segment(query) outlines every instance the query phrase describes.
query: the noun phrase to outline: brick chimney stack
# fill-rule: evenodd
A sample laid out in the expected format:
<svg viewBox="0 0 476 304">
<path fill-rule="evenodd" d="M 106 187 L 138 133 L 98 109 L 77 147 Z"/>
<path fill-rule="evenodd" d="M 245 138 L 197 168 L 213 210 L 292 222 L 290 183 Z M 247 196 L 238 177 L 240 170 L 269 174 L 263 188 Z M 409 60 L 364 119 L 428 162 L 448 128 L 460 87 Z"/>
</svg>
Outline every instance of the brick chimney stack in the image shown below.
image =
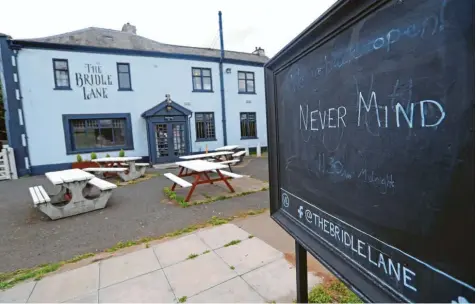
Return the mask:
<svg viewBox="0 0 476 304">
<path fill-rule="evenodd" d="M 124 24 L 121 31 L 124 32 L 126 32 L 136 34 L 136 28 L 133 24 L 132 26 L 129 22 L 125 24 Z"/>
</svg>

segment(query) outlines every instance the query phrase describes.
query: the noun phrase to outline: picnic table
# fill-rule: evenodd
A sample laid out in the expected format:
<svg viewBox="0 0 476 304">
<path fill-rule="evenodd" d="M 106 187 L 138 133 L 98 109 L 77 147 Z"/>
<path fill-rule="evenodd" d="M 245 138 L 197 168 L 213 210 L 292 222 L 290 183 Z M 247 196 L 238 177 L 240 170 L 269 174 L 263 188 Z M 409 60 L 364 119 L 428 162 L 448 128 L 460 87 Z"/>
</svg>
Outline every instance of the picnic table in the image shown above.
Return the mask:
<svg viewBox="0 0 476 304">
<path fill-rule="evenodd" d="M 229 145 L 221 147 L 220 147 L 214 150 L 219 151 L 233 151 L 239 148 L 241 146 L 237 145 Z"/>
<path fill-rule="evenodd" d="M 177 176 L 169 172 L 163 175 L 174 182 L 171 188 L 173 192 L 177 184 L 184 188 L 191 187 L 191 188 L 185 199 L 186 203 L 189 201 L 197 185 L 204 184 L 213 184 L 214 182 L 223 181 L 232 193 L 235 191 L 228 181 L 230 178 L 240 178 L 243 176 L 222 170 L 227 168 L 227 166 L 219 163 L 210 162 L 200 159 L 196 159 L 198 160 L 182 161 L 176 162 L 180 169 L 178 176 Z M 194 176 L 194 181 L 191 183 L 181 178 L 188 176 Z M 213 173 L 217 173 L 219 177 L 212 179 L 209 174 Z"/>
<path fill-rule="evenodd" d="M 105 174 L 117 174 L 122 180 L 127 181 L 133 180 L 138 178 L 144 175 L 146 169 L 149 164 L 147 163 L 136 163 L 136 161 L 141 159 L 141 157 L 107 157 L 91 160 L 98 163 L 102 166 L 99 168 L 87 168 L 83 170 L 90 172 L 101 172 Z"/>
<path fill-rule="evenodd" d="M 229 159 L 226 157 L 233 154 L 233 152 L 229 151 L 218 151 L 220 152 L 216 152 L 197 154 L 184 156 L 180 156 L 180 159 L 186 160 L 205 159 L 214 159 L 218 160 L 222 158 L 220 157 L 225 157 L 225 159 Z"/>
<path fill-rule="evenodd" d="M 34 207 L 38 207 L 52 219 L 56 219 L 74 215 L 98 209 L 104 208 L 116 185 L 101 179 L 95 177 L 94 175 L 79 169 L 71 169 L 45 173 L 45 175 L 52 184 L 61 188 L 58 193 L 50 196 L 41 185 L 29 188 L 34 203 Z M 99 196 L 95 197 L 88 197 L 93 186 L 100 190 Z M 66 200 L 67 204 L 60 207 L 54 205 L 65 202 Z"/>
</svg>

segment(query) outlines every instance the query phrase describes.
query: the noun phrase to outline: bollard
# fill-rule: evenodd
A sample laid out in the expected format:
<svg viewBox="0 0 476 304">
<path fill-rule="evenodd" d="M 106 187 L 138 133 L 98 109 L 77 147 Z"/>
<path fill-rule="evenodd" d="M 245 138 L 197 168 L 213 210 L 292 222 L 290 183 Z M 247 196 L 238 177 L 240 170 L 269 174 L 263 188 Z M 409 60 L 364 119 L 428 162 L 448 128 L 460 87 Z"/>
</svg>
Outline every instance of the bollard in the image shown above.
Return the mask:
<svg viewBox="0 0 476 304">
<path fill-rule="evenodd" d="M 261 157 L 261 146 L 259 142 L 258 143 L 256 150 L 257 148 L 257 157 Z"/>
<path fill-rule="evenodd" d="M 248 144 L 247 146 L 246 144 L 245 151 L 245 155 L 248 156 L 250 155 L 249 150 Z"/>
</svg>

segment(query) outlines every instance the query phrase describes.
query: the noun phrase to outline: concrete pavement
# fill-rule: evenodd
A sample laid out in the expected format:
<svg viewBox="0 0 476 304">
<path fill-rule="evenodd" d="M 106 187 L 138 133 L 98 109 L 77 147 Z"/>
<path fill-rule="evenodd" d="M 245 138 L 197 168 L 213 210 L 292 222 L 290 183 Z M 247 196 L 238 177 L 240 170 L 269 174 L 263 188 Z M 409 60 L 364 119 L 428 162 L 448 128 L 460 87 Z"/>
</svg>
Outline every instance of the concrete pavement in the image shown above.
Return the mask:
<svg viewBox="0 0 476 304">
<path fill-rule="evenodd" d="M 37 282 L 26 282 L 0 293 L 0 302 L 20 302 L 24 303 L 47 302 L 80 302 L 84 303 L 123 302 L 271 302 L 290 302 L 296 298 L 295 267 L 285 259 L 285 254 L 269 245 L 257 237 L 233 224 L 224 225 L 202 229 L 191 234 L 157 244 L 150 247 L 120 255 L 65 272 L 50 275 Z M 320 283 L 323 279 L 310 272 L 308 272 L 309 288 Z M 264 213 L 262 218 L 270 216 Z"/>
</svg>

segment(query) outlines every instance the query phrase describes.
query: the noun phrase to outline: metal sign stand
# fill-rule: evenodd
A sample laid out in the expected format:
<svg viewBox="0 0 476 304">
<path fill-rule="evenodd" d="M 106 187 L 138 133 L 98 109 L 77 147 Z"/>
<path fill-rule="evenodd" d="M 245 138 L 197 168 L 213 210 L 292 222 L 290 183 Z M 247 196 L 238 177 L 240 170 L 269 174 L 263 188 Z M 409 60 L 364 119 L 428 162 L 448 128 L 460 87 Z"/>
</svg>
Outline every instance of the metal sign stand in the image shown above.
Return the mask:
<svg viewBox="0 0 476 304">
<path fill-rule="evenodd" d="M 308 303 L 308 293 L 307 270 L 307 253 L 304 247 L 300 245 L 298 241 L 295 241 L 295 247 L 296 269 L 297 295 L 297 303 Z"/>
</svg>

